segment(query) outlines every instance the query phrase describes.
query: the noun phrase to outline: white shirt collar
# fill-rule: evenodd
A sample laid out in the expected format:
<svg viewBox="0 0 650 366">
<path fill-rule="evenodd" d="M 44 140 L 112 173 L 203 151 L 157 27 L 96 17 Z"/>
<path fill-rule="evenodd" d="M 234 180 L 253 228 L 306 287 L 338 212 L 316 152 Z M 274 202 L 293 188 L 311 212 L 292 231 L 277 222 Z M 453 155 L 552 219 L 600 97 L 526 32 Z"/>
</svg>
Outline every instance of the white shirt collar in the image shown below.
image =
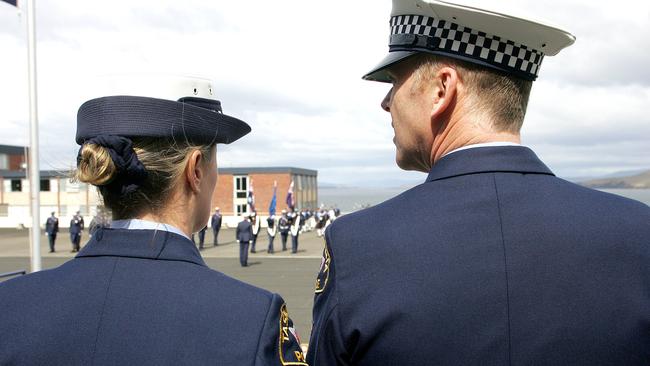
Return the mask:
<svg viewBox="0 0 650 366">
<path fill-rule="evenodd" d="M 116 220 L 111 222 L 110 228 L 115 229 L 138 230 L 158 230 L 170 232 L 180 235 L 188 239 L 191 239 L 177 227 L 167 224 L 154 222 L 152 221 L 137 219 L 127 219 L 125 220 Z"/>
<path fill-rule="evenodd" d="M 469 149 L 483 147 L 509 146 L 524 146 L 522 145 L 517 143 L 509 142 L 489 142 L 487 143 L 482 143 L 467 145 L 453 150 L 444 155 L 443 156 L 443 157 L 456 152 Z"/>
</svg>

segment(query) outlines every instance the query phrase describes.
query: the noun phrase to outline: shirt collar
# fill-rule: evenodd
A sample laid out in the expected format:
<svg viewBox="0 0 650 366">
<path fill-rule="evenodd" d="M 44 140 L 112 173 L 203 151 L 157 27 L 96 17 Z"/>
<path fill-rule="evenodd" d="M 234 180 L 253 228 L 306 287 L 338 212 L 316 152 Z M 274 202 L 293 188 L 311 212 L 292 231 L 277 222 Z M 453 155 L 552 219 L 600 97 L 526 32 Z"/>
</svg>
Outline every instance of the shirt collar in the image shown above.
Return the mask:
<svg viewBox="0 0 650 366">
<path fill-rule="evenodd" d="M 111 228 L 119 229 L 134 230 L 157 230 L 171 232 L 182 236 L 188 239 L 190 239 L 186 234 L 176 227 L 168 224 L 139 219 L 126 219 L 124 220 L 116 220 L 111 222 Z"/>
<path fill-rule="evenodd" d="M 461 150 L 445 156 L 434 164 L 426 180 L 431 181 L 469 174 L 495 172 L 531 173 L 553 175 L 552 171 L 539 159 L 531 149 L 523 146 L 488 146 Z"/>
<path fill-rule="evenodd" d="M 460 147 L 449 152 L 444 155 L 443 156 L 443 157 L 456 152 L 469 149 L 483 147 L 488 147 L 509 146 L 524 146 L 522 145 L 517 143 L 511 142 L 504 142 L 499 141 L 495 142 L 492 142 L 473 144 Z"/>
</svg>

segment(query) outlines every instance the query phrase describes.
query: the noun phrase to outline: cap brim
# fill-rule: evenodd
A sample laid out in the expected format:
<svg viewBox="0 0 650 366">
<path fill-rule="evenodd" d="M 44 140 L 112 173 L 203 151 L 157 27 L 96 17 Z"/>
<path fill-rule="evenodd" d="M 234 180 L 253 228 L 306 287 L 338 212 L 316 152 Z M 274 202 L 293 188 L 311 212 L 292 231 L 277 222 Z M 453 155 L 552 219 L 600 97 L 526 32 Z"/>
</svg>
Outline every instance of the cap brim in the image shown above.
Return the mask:
<svg viewBox="0 0 650 366">
<path fill-rule="evenodd" d="M 219 143 L 228 144 L 237 140 L 251 131 L 250 125 L 236 118 L 217 112 L 186 103 L 160 99 L 136 96 L 109 96 L 90 100 L 83 104 L 78 111 L 76 143 L 81 144 L 88 139 L 103 134 L 130 137 L 145 137 L 164 138 L 200 144 L 212 144 Z"/>
<path fill-rule="evenodd" d="M 390 78 L 386 72 L 389 67 L 405 59 L 418 53 L 419 52 L 413 51 L 392 51 L 394 52 L 389 52 L 387 56 L 376 66 L 372 70 L 362 77 L 365 80 L 383 82 L 391 83 Z"/>
</svg>

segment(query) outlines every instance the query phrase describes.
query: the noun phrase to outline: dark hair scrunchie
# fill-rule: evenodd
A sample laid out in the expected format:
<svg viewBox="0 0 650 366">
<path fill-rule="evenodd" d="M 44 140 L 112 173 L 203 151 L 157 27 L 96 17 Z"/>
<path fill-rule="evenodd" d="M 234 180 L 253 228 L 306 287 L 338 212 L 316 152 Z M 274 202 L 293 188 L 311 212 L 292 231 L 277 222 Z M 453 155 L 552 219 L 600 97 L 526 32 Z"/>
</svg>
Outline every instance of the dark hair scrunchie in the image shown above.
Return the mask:
<svg viewBox="0 0 650 366">
<path fill-rule="evenodd" d="M 147 172 L 144 166 L 138 158 L 133 148 L 132 140 L 124 137 L 111 135 L 100 135 L 84 141 L 84 144 L 95 144 L 106 148 L 117 170 L 116 177 L 104 185 L 99 187 L 108 190 L 112 193 L 122 196 L 135 192 L 146 180 L 147 176 Z M 77 166 L 81 161 L 81 154 L 83 147 L 83 143 L 77 155 Z"/>
</svg>

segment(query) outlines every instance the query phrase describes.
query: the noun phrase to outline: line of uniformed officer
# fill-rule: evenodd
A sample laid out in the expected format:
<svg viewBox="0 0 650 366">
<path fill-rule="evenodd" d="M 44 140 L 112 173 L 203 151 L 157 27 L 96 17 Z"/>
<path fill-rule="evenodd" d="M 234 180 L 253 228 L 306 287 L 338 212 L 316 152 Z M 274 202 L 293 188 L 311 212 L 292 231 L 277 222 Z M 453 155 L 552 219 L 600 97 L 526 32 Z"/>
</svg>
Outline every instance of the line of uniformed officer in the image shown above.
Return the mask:
<svg viewBox="0 0 650 366">
<path fill-rule="evenodd" d="M 46 220 L 45 228 L 45 232 L 48 237 L 50 253 L 55 253 L 55 245 L 57 234 L 59 230 L 59 219 L 55 216 L 55 212 L 51 212 L 51 216 Z"/>
<path fill-rule="evenodd" d="M 75 215 L 72 218 L 70 222 L 70 228 L 69 230 L 72 247 L 72 252 L 78 252 L 80 249 L 80 244 L 82 233 L 84 229 L 84 221 L 83 216 L 80 215 L 80 211 L 77 211 Z"/>
</svg>

